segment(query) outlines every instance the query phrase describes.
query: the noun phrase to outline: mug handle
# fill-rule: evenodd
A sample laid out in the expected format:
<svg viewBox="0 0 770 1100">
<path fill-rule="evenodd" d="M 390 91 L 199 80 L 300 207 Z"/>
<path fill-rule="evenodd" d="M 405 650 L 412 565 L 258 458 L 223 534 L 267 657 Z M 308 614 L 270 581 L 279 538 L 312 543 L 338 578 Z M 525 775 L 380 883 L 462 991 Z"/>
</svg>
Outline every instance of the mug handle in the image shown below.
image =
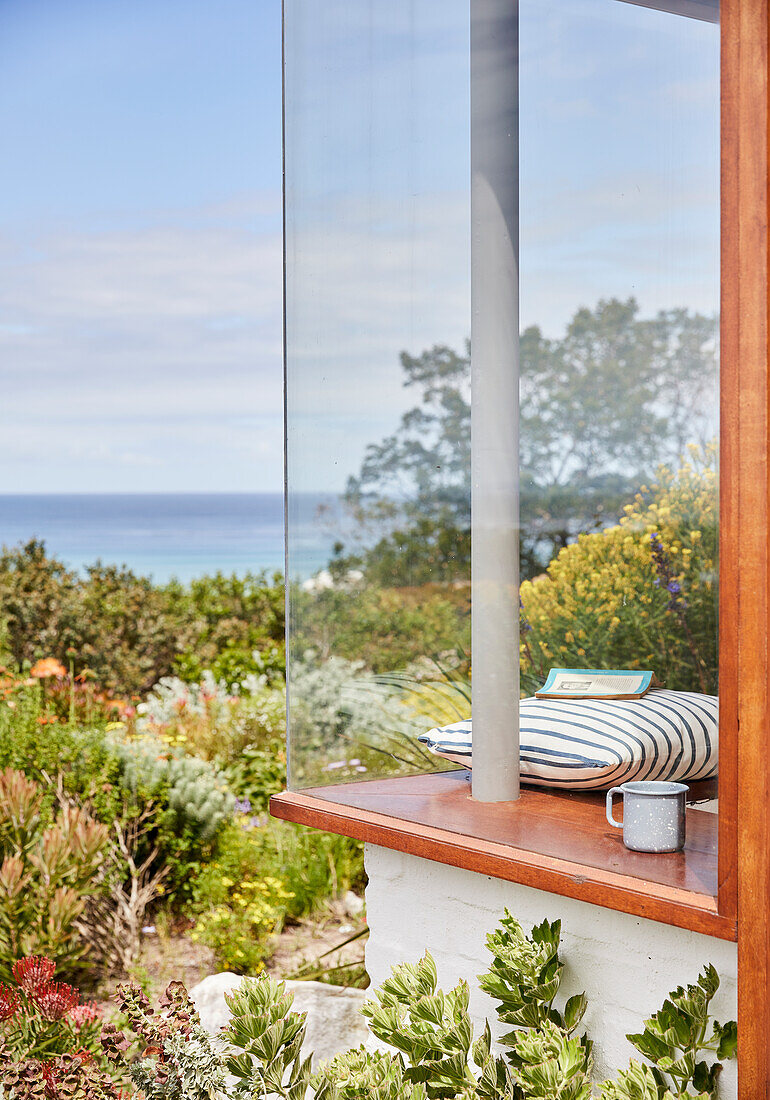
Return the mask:
<svg viewBox="0 0 770 1100">
<path fill-rule="evenodd" d="M 616 821 L 613 816 L 613 797 L 619 794 L 622 798 L 623 792 L 621 787 L 613 787 L 608 792 L 606 798 L 606 814 L 608 822 L 614 827 L 621 829 L 623 828 L 623 824 Z"/>
</svg>

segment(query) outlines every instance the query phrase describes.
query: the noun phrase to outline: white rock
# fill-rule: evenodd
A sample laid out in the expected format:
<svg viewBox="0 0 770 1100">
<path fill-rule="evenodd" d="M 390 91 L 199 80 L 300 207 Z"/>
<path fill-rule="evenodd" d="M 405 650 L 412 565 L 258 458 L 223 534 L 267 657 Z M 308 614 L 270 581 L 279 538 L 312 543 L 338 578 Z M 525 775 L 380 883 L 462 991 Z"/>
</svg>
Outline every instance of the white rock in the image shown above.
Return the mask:
<svg viewBox="0 0 770 1100">
<path fill-rule="evenodd" d="M 360 897 L 352 891 L 348 890 L 344 894 L 341 899 L 342 906 L 345 912 L 349 917 L 354 918 L 360 916 L 364 909 L 365 904 L 364 899 Z"/>
<path fill-rule="evenodd" d="M 359 1011 L 367 996 L 366 991 L 311 981 L 286 981 L 286 988 L 294 994 L 293 1009 L 307 1013 L 307 1036 L 304 1049 L 306 1053 L 314 1052 L 313 1065 L 328 1059 L 340 1052 L 359 1045 L 370 1036 L 364 1018 Z M 200 1015 L 202 1024 L 209 1034 L 217 1035 L 228 1022 L 230 1014 L 224 999 L 225 994 L 237 989 L 244 980 L 242 976 L 224 972 L 206 978 L 190 990 L 190 995 Z"/>
</svg>

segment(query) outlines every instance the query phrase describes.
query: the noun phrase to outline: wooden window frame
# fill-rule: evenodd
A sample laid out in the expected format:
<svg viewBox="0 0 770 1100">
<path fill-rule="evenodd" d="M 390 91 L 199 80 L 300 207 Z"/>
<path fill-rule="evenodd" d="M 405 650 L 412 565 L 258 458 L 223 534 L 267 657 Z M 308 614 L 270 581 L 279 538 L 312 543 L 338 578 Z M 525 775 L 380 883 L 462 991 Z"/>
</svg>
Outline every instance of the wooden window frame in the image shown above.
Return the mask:
<svg viewBox="0 0 770 1100">
<path fill-rule="evenodd" d="M 271 800 L 273 814 L 553 892 L 728 939 L 738 940 L 739 1100 L 770 1098 L 770 629 L 770 239 L 768 233 L 770 193 L 770 18 L 768 0 L 721 0 L 721 204 L 720 661 L 720 757 L 717 876 L 716 897 L 695 907 L 659 883 L 539 854 L 496 837 L 488 816 L 469 829 L 441 827 L 458 798 L 440 777 L 419 777 L 399 800 L 392 786 L 378 795 L 369 784 L 283 794 Z M 488 805 L 483 814 L 500 815 L 505 805 L 527 808 L 524 797 L 521 803 Z M 373 793 L 367 804 L 365 787 Z"/>
<path fill-rule="evenodd" d="M 770 761 L 768 755 L 770 659 L 770 490 L 769 437 L 770 361 L 768 339 L 770 252 L 768 245 L 768 198 L 770 194 L 768 71 L 770 23 L 767 0 L 721 0 L 722 71 L 722 239 L 721 406 L 720 627 L 720 747 L 719 908 L 737 917 L 738 961 L 739 1100 L 759 1100 L 770 1096 Z"/>
</svg>

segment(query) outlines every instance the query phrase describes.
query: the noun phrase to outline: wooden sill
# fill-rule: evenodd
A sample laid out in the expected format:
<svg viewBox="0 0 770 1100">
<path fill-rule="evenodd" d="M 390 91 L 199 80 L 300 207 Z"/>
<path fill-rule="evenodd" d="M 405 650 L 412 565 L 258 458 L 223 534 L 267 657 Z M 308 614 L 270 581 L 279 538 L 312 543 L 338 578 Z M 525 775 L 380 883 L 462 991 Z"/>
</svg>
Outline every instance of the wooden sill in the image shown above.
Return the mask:
<svg viewBox="0 0 770 1100">
<path fill-rule="evenodd" d="M 717 814 L 687 807 L 687 847 L 680 854 L 644 855 L 625 849 L 619 832 L 606 823 L 603 794 L 524 789 L 518 802 L 478 803 L 471 798 L 467 771 L 457 771 L 316 788 L 272 796 L 270 810 L 275 817 L 337 833 L 432 860 L 728 940 L 736 939 L 736 922 L 717 912 Z M 695 784 L 690 797 L 702 798 L 711 793 Z"/>
</svg>

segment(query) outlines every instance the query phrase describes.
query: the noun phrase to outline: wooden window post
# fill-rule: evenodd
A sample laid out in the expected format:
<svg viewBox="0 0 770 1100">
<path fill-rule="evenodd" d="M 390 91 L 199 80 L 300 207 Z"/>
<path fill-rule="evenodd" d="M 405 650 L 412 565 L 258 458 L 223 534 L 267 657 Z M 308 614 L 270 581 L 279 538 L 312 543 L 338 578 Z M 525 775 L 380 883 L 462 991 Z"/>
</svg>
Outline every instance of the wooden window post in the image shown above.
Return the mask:
<svg viewBox="0 0 770 1100">
<path fill-rule="evenodd" d="M 723 142 L 722 201 L 723 205 L 722 318 L 723 424 L 723 480 L 722 549 L 728 560 L 727 574 L 737 582 L 727 587 L 722 569 L 722 653 L 725 675 L 720 684 L 725 735 L 720 751 L 720 814 L 725 814 L 721 836 L 727 847 L 720 855 L 720 876 L 724 900 L 728 902 L 737 876 L 739 1061 L 739 1100 L 759 1100 L 770 1096 L 770 710 L 767 699 L 770 682 L 770 470 L 768 464 L 770 361 L 768 350 L 768 181 L 770 166 L 768 159 L 768 37 L 770 30 L 767 0 L 722 0 Z M 737 820 L 737 847 L 731 843 L 731 821 Z"/>
</svg>

